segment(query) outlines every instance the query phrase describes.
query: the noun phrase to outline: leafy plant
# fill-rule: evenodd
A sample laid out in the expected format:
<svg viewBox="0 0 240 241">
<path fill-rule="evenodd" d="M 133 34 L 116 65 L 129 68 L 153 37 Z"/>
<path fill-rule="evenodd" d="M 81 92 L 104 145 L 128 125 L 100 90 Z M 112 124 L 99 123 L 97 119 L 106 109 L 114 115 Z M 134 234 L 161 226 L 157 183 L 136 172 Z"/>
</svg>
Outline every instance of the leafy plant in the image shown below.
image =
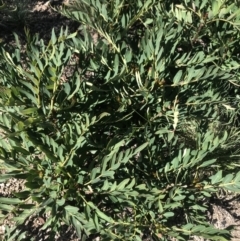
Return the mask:
<svg viewBox="0 0 240 241">
<path fill-rule="evenodd" d="M 16 37 L 17 48 L 8 51 L 2 46 L 0 67 L 1 85 L 1 107 L 0 126 L 3 136 L 0 143 L 2 166 L 6 174 L 1 175 L 2 183 L 12 177 L 25 180 L 25 190 L 14 193 L 12 197 L 0 197 L 0 205 L 3 220 L 9 213 L 13 214 L 17 225 L 9 234 L 9 238 L 17 230 L 22 234 L 20 227 L 32 214 L 49 215 L 42 229 L 51 228 L 51 240 L 64 222 L 74 227 L 82 241 L 93 234 L 99 235 L 102 240 L 141 240 L 147 233 L 156 240 L 167 240 L 171 237 L 187 241 L 192 234 L 214 240 L 230 240 L 229 230 L 218 230 L 208 223 L 206 215 L 210 198 L 221 189 L 239 192 L 240 180 L 238 144 L 238 111 L 236 107 L 238 100 L 238 42 L 230 36 L 238 36 L 239 14 L 236 2 L 228 6 L 228 1 L 202 1 L 183 1 L 167 3 L 151 0 L 130 2 L 115 0 L 110 1 L 86 0 L 76 2 L 60 10 L 62 14 L 83 24 L 78 32 L 70 34 L 63 30 L 57 38 L 54 31 L 47 46 L 36 36 L 32 37 L 26 32 L 28 42 L 26 51 L 21 53 L 21 47 Z M 91 31 L 98 35 L 98 42 L 93 42 Z"/>
</svg>

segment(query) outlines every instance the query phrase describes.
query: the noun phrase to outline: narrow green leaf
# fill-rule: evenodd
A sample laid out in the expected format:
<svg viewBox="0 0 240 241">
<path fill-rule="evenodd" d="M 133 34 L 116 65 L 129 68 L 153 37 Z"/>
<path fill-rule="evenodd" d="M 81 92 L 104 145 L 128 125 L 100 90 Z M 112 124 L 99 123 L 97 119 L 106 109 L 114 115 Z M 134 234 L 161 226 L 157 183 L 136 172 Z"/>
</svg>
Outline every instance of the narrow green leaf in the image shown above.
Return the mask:
<svg viewBox="0 0 240 241">
<path fill-rule="evenodd" d="M 51 225 L 53 221 L 53 217 L 48 217 L 50 218 L 47 218 L 46 222 L 44 224 L 41 228 L 41 230 L 46 230 L 50 225 L 51 227 Z"/>
<path fill-rule="evenodd" d="M 83 228 L 80 222 L 77 218 L 73 217 L 72 218 L 72 222 L 77 234 L 79 238 L 81 237 L 82 233 L 81 229 Z"/>
<path fill-rule="evenodd" d="M 211 160 L 205 161 L 198 167 L 204 167 L 209 166 L 216 162 L 217 159 L 213 159 Z"/>
<path fill-rule="evenodd" d="M 107 179 L 106 181 L 105 179 L 104 184 L 101 189 L 101 190 L 105 191 L 109 189 L 109 183 Z"/>
<path fill-rule="evenodd" d="M 194 227 L 193 227 L 192 231 L 193 233 L 202 232 L 205 228 L 206 230 L 206 227 L 202 225 L 198 225 Z"/>
<path fill-rule="evenodd" d="M 69 95 L 67 99 L 70 100 L 71 100 L 76 93 L 77 93 L 80 87 L 81 82 L 80 77 L 77 73 L 76 79 L 74 80 L 76 88 L 75 86 L 75 88 L 73 92 Z"/>
<path fill-rule="evenodd" d="M 72 214 L 77 214 L 79 212 L 79 208 L 69 205 L 65 206 L 64 209 L 68 212 Z"/>
<path fill-rule="evenodd" d="M 68 35 L 66 39 L 76 38 L 75 37 L 77 36 L 78 32 L 79 31 L 77 31 L 73 33 L 69 35 Z"/>
<path fill-rule="evenodd" d="M 128 178 L 124 180 L 117 186 L 116 190 L 120 190 L 124 189 L 126 185 L 129 181 L 131 179 Z"/>
<path fill-rule="evenodd" d="M 131 181 L 131 183 L 125 188 L 129 189 L 132 189 L 136 182 L 135 178 L 134 177 Z"/>
<path fill-rule="evenodd" d="M 22 201 L 20 199 L 16 198 L 10 198 L 0 197 L 0 203 L 3 204 L 20 204 Z"/>
<path fill-rule="evenodd" d="M 225 184 L 231 183 L 234 177 L 233 174 L 229 174 L 227 175 L 222 179 L 222 183 Z"/>
<path fill-rule="evenodd" d="M 117 186 L 116 180 L 112 185 L 110 191 L 110 192 L 115 191 L 115 190 Z"/>
<path fill-rule="evenodd" d="M 167 173 L 170 169 L 170 163 L 169 162 L 165 165 L 164 172 Z"/>
<path fill-rule="evenodd" d="M 240 171 L 238 171 L 235 177 L 235 181 L 236 183 L 240 182 Z"/>
<path fill-rule="evenodd" d="M 88 221 L 91 217 L 91 210 L 89 206 L 90 205 L 86 205 L 84 209 L 84 213 L 86 217 L 86 218 Z"/>
<path fill-rule="evenodd" d="M 107 177 L 114 178 L 114 176 L 115 172 L 113 171 L 106 171 L 100 175 L 102 175 L 102 177 Z"/>
<path fill-rule="evenodd" d="M 131 155 L 136 155 L 137 154 L 147 147 L 149 143 L 147 142 L 143 144 L 135 149 L 133 154 Z"/>
<path fill-rule="evenodd" d="M 117 163 L 112 166 L 111 165 L 111 170 L 114 171 L 118 169 L 120 167 L 121 163 L 119 162 L 118 162 Z"/>
<path fill-rule="evenodd" d="M 180 161 L 178 157 L 176 157 L 172 160 L 171 165 L 172 163 L 172 168 L 177 169 L 179 165 Z"/>
<path fill-rule="evenodd" d="M 64 83 L 64 92 L 67 94 L 65 95 L 69 95 L 71 91 L 71 88 L 69 83 Z"/>
<path fill-rule="evenodd" d="M 57 205 L 62 206 L 65 204 L 65 199 L 63 198 L 59 199 L 56 201 L 56 203 Z"/>
<path fill-rule="evenodd" d="M 163 216 L 167 218 L 169 217 L 173 217 L 174 215 L 174 213 L 172 212 L 165 212 L 167 213 L 163 213 Z"/>
<path fill-rule="evenodd" d="M 179 201 L 184 200 L 186 196 L 184 195 L 180 195 L 176 196 L 172 199 L 175 201 Z"/>
<path fill-rule="evenodd" d="M 19 89 L 19 93 L 20 92 L 23 94 L 37 106 L 38 106 L 38 98 L 37 98 L 33 95 L 22 89 Z"/>
<path fill-rule="evenodd" d="M 30 210 L 25 210 L 19 215 L 13 218 L 13 222 L 14 220 L 16 223 L 16 225 L 20 225 L 24 223 L 27 218 L 34 213 L 34 209 Z"/>
<path fill-rule="evenodd" d="M 146 184 L 141 184 L 137 186 L 134 188 L 141 190 L 146 190 Z"/>
<path fill-rule="evenodd" d="M 22 113 L 20 114 L 26 115 L 35 114 L 38 110 L 39 109 L 35 107 L 33 108 L 29 108 L 19 111 Z"/>
<path fill-rule="evenodd" d="M 51 41 L 53 45 L 57 42 L 56 33 L 55 35 L 54 27 L 52 30 L 51 37 Z"/>
<path fill-rule="evenodd" d="M 14 209 L 14 206 L 0 203 L 0 210 L 10 212 Z"/>
<path fill-rule="evenodd" d="M 211 181 L 211 184 L 215 184 L 219 182 L 222 178 L 222 170 L 219 171 L 214 175 L 210 177 Z"/>
<path fill-rule="evenodd" d="M 19 198 L 26 199 L 30 196 L 31 192 L 29 191 L 22 191 L 20 192 L 13 193 L 15 194 L 13 195 Z"/>
<path fill-rule="evenodd" d="M 104 213 L 98 209 L 97 208 L 96 212 L 99 217 L 100 218 L 108 222 L 109 223 L 113 223 L 113 219 L 112 218 L 108 216 Z"/>
<path fill-rule="evenodd" d="M 106 171 L 107 165 L 111 158 L 111 156 L 105 156 L 102 162 L 101 170 L 101 174 L 102 174 Z"/>
<path fill-rule="evenodd" d="M 21 121 L 19 121 L 16 125 L 19 131 L 20 131 L 24 130 L 25 126 L 23 122 Z"/>
<path fill-rule="evenodd" d="M 97 213 L 94 213 L 94 218 L 93 218 L 95 226 L 97 231 L 100 231 L 99 222 Z"/>
<path fill-rule="evenodd" d="M 90 175 L 91 180 L 94 180 L 96 176 L 96 174 L 100 173 L 100 168 L 98 167 L 94 168 L 93 168 Z"/>
<path fill-rule="evenodd" d="M 180 69 L 174 77 L 173 82 L 174 84 L 178 84 L 182 79 L 183 71 L 181 70 Z"/>
</svg>

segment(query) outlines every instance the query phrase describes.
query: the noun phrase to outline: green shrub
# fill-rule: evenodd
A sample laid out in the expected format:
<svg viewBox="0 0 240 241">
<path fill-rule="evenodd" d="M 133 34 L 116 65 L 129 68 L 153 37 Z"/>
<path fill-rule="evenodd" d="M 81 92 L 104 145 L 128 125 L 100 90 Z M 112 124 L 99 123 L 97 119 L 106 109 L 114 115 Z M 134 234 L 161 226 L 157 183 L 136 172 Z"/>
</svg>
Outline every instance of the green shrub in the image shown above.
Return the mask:
<svg viewBox="0 0 240 241">
<path fill-rule="evenodd" d="M 154 240 L 167 240 L 171 237 L 187 241 L 192 234 L 214 240 L 229 240 L 229 230 L 218 230 L 208 223 L 206 212 L 209 206 L 209 199 L 221 189 L 239 192 L 240 186 L 239 158 L 238 111 L 239 88 L 238 59 L 239 13 L 237 4 L 217 1 L 180 1 L 176 5 L 173 0 L 167 3 L 153 0 L 128 2 L 116 0 L 108 1 L 78 1 L 62 9 L 61 13 L 81 23 L 79 32 L 69 34 L 62 30 L 58 38 L 53 30 L 51 40 L 47 46 L 36 37 L 32 37 L 26 32 L 28 41 L 26 51 L 21 51 L 21 46 L 8 51 L 2 46 L 0 67 L 1 85 L 1 108 L 0 125 L 2 138 L 0 144 L 1 166 L 5 173 L 1 177 L 1 183 L 12 177 L 25 180 L 25 190 L 13 193 L 11 197 L 0 197 L 0 206 L 3 220 L 10 212 L 17 226 L 7 234 L 9 239 L 17 230 L 21 233 L 20 225 L 31 215 L 36 214 L 49 216 L 42 229 L 51 228 L 52 240 L 63 222 L 74 227 L 81 240 L 85 240 L 90 234 L 100 235 L 102 240 L 142 240 L 143 234 L 149 233 Z M 98 34 L 98 42 L 93 41 L 91 32 Z"/>
</svg>

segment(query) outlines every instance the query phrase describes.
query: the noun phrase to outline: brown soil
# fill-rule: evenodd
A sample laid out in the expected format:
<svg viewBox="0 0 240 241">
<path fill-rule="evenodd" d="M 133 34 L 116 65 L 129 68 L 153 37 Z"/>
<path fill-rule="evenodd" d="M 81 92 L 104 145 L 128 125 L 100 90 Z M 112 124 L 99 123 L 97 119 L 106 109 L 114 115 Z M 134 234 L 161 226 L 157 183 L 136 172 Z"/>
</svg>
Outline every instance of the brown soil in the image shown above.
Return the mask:
<svg viewBox="0 0 240 241">
<path fill-rule="evenodd" d="M 67 26 L 69 32 L 74 32 L 79 28 L 79 23 L 70 20 L 56 12 L 53 8 L 60 7 L 63 1 L 59 1 L 54 0 L 48 1 L 44 0 L 44 1 L 31 0 L 27 6 L 29 10 L 21 15 L 23 17 L 19 17 L 16 13 L 3 14 L 0 19 L 0 42 L 8 42 L 14 41 L 14 36 L 11 32 L 16 32 L 23 44 L 25 43 L 25 26 L 29 29 L 31 35 L 38 34 L 40 39 L 42 39 L 46 42 L 50 41 L 52 29 L 53 27 L 57 36 L 61 29 L 62 26 L 65 30 Z M 11 0 L 6 4 L 13 9 L 15 5 L 11 5 L 11 2 L 16 2 L 16 0 Z"/>
<path fill-rule="evenodd" d="M 9 43 L 14 42 L 14 37 L 12 33 L 13 31 L 17 33 L 23 45 L 25 42 L 25 37 L 24 26 L 27 25 L 32 35 L 38 33 L 40 38 L 43 38 L 45 42 L 49 41 L 53 26 L 55 29 L 56 34 L 60 31 L 61 27 L 68 27 L 70 33 L 78 30 L 79 24 L 64 17 L 54 11 L 50 6 L 50 1 L 42 1 L 32 0 L 28 7 L 29 11 L 24 18 L 22 22 L 16 18 L 9 17 L 8 15 L 0 17 L 0 42 Z M 235 225 L 235 229 L 232 233 L 233 236 L 232 241 L 240 241 L 240 195 L 235 195 L 229 194 L 212 200 L 211 209 L 209 212 L 209 222 L 220 229 L 225 229 L 231 225 Z M 41 230 L 41 228 L 44 224 L 47 218 L 46 216 L 33 216 L 22 225 L 23 230 L 30 231 L 30 233 L 34 239 L 31 240 L 41 241 L 48 240 L 49 230 Z M 24 182 L 15 179 L 11 179 L 6 183 L 0 183 L 0 197 L 7 196 L 11 196 L 14 191 L 18 191 L 24 188 Z M 55 241 L 81 241 L 77 237 L 73 229 L 63 224 L 61 232 L 55 236 Z M 15 224 L 9 218 L 0 227 L 0 238 L 7 226 L 11 226 Z M 61 5 L 62 1 L 53 0 L 51 1 L 54 6 Z M 204 241 L 204 239 L 193 237 L 192 240 L 199 241 Z M 7 2 L 10 6 L 13 0 Z M 25 240 L 30 240 L 29 237 Z M 98 239 L 90 239 L 92 240 L 99 240 Z"/>
</svg>

